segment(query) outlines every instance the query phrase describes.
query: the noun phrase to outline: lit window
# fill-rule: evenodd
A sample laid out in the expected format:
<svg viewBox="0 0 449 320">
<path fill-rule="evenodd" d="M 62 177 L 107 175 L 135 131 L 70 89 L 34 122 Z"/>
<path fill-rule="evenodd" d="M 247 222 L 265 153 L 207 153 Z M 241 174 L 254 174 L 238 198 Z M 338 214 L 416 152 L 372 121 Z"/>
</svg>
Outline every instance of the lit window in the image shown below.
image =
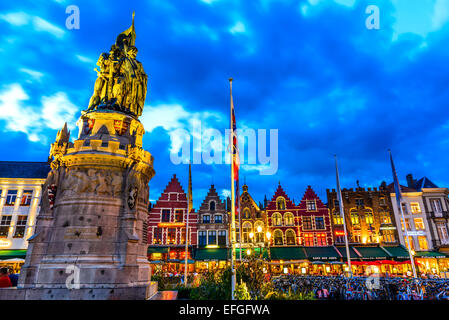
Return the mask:
<svg viewBox="0 0 449 320">
<path fill-rule="evenodd" d="M 428 245 L 427 240 L 425 236 L 418 236 L 418 241 L 420 249 L 421 250 L 428 250 Z"/>
<path fill-rule="evenodd" d="M 411 249 L 413 250 L 415 249 L 413 239 L 410 235 L 409 237 L 409 240 L 411 245 Z M 404 236 L 404 241 L 407 248 L 409 248 L 409 241 L 408 243 L 407 238 L 408 237 Z"/>
<path fill-rule="evenodd" d="M 384 230 L 383 233 L 382 238 L 383 242 L 388 243 L 392 243 L 396 241 L 395 239 L 394 232 L 393 230 Z"/>
<path fill-rule="evenodd" d="M 410 203 L 411 211 L 414 214 L 420 214 L 421 212 L 420 206 L 418 202 L 412 202 Z"/>
<path fill-rule="evenodd" d="M 409 219 L 405 219 L 407 228 L 408 231 L 412 230 L 411 229 L 410 223 Z M 401 226 L 403 232 L 404 230 L 404 225 L 402 217 L 401 219 Z"/>
<path fill-rule="evenodd" d="M 22 195 L 21 204 L 19 205 L 24 206 L 29 206 L 31 203 L 33 190 L 24 190 Z"/>
<path fill-rule="evenodd" d="M 20 215 L 22 216 L 18 216 L 16 224 L 15 232 L 13 237 L 16 238 L 22 238 L 24 237 L 27 221 L 27 216 L 25 215 Z"/>
<path fill-rule="evenodd" d="M 389 213 L 390 212 L 384 211 L 380 212 L 381 225 L 382 224 L 391 224 L 391 217 Z"/>
<path fill-rule="evenodd" d="M 250 219 L 250 212 L 249 208 L 245 208 L 243 211 L 243 218 L 246 219 Z"/>
<path fill-rule="evenodd" d="M 357 212 L 353 211 L 351 213 L 351 221 L 352 225 L 360 225 L 360 218 Z"/>
<path fill-rule="evenodd" d="M 307 211 L 316 211 L 316 204 L 315 200 L 308 200 L 307 199 L 306 204 Z"/>
<path fill-rule="evenodd" d="M 153 242 L 155 244 L 161 244 L 162 242 L 162 229 L 157 227 L 154 229 L 154 233 Z"/>
<path fill-rule="evenodd" d="M 282 197 L 278 197 L 276 201 L 277 206 L 277 210 L 285 210 L 285 199 Z"/>
<path fill-rule="evenodd" d="M 423 218 L 415 218 L 414 221 L 415 225 L 415 229 L 418 230 L 425 230 L 425 227 Z"/>
<path fill-rule="evenodd" d="M 304 246 L 314 246 L 314 238 L 313 234 L 304 234 Z"/>
<path fill-rule="evenodd" d="M 290 229 L 286 231 L 286 239 L 287 245 L 295 245 L 296 243 L 296 236 L 294 231 Z"/>
<path fill-rule="evenodd" d="M 252 232 L 252 226 L 250 222 L 245 222 L 242 226 L 242 242 L 246 243 L 250 242 L 249 234 Z"/>
<path fill-rule="evenodd" d="M 256 242 L 263 242 L 264 240 L 264 226 L 263 222 L 259 221 L 258 220 L 255 224 L 255 234 Z M 260 233 L 259 231 L 260 228 Z"/>
<path fill-rule="evenodd" d="M 312 218 L 310 217 L 304 217 L 302 218 L 303 230 L 312 230 Z"/>
<path fill-rule="evenodd" d="M 382 206 L 386 205 L 385 197 L 380 197 L 379 202 L 380 205 Z"/>
<path fill-rule="evenodd" d="M 7 206 L 14 206 L 17 196 L 17 190 L 8 190 L 8 191 L 5 204 Z"/>
<path fill-rule="evenodd" d="M 272 225 L 275 226 L 281 226 L 282 224 L 282 217 L 280 213 L 274 213 L 272 216 Z"/>
<path fill-rule="evenodd" d="M 317 246 L 326 246 L 327 244 L 326 238 L 326 234 L 322 233 L 316 235 L 317 241 Z"/>
<path fill-rule="evenodd" d="M 0 238 L 6 238 L 8 237 L 9 229 L 11 222 L 12 216 L 10 215 L 4 215 L 1 217 L 0 224 Z"/>
<path fill-rule="evenodd" d="M 374 213 L 370 212 L 366 214 L 365 218 L 366 222 L 368 225 L 372 225 L 374 223 L 374 219 L 373 214 Z"/>
<path fill-rule="evenodd" d="M 179 209 L 175 210 L 175 217 L 176 221 L 174 222 L 183 222 L 184 218 L 183 220 L 183 211 L 182 209 Z"/>
<path fill-rule="evenodd" d="M 334 224 L 337 225 L 343 225 L 343 218 L 340 214 L 339 212 L 334 212 L 333 219 L 334 217 Z"/>
<path fill-rule="evenodd" d="M 286 227 L 287 226 L 293 226 L 294 224 L 294 217 L 292 213 L 290 212 L 288 212 L 284 214 L 284 219 Z"/>
<path fill-rule="evenodd" d="M 176 242 L 176 228 L 169 228 L 168 231 L 168 244 L 175 244 Z"/>
<path fill-rule="evenodd" d="M 283 235 L 282 231 L 278 229 L 274 231 L 274 244 L 277 245 L 283 245 Z"/>
</svg>

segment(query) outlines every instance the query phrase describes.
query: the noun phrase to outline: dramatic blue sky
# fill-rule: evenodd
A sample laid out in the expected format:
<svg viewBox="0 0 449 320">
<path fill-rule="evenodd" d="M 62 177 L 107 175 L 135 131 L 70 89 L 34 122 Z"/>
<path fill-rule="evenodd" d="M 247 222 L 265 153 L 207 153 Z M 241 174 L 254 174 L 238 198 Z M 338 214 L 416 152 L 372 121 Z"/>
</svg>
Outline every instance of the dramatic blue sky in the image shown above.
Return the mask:
<svg viewBox="0 0 449 320">
<path fill-rule="evenodd" d="M 150 183 L 150 199 L 157 198 L 174 172 L 186 189 L 188 166 L 171 164 L 169 154 L 173 147 L 170 132 L 178 128 L 190 129 L 192 123 L 200 120 L 203 126 L 223 131 L 229 124 L 229 76 L 234 78 L 234 99 L 239 128 L 279 129 L 279 171 L 274 175 L 259 175 L 259 165 L 244 165 L 241 172 L 257 202 L 266 194 L 270 199 L 279 180 L 292 199 L 300 200 L 308 184 L 325 200 L 325 188 L 335 188 L 333 153 L 339 155 L 342 187 L 355 187 L 358 179 L 363 187 L 378 186 L 382 180 L 392 181 L 387 151 L 392 148 L 401 182 L 405 183 L 405 175 L 411 171 L 417 178 L 425 175 L 441 186 L 449 186 L 448 164 L 449 136 L 449 1 L 445 0 L 281 0 L 101 1 L 48 0 L 44 1 L 1 1 L 0 6 L 0 140 L 1 160 L 45 161 L 57 131 L 67 121 L 74 137 L 78 134 L 75 123 L 91 96 L 96 75 L 93 69 L 100 53 L 108 50 L 118 34 L 130 26 L 132 10 L 136 11 L 138 57 L 149 76 L 149 87 L 144 114 L 141 119 L 145 126 L 144 147 L 154 155 L 156 175 Z M 229 165 L 193 165 L 194 200 L 197 207 L 212 181 L 221 194 L 229 193 Z M 380 30 L 367 30 L 365 7 L 373 4 L 380 8 Z M 73 4 L 80 8 L 80 30 L 66 29 L 66 7 Z"/>
</svg>

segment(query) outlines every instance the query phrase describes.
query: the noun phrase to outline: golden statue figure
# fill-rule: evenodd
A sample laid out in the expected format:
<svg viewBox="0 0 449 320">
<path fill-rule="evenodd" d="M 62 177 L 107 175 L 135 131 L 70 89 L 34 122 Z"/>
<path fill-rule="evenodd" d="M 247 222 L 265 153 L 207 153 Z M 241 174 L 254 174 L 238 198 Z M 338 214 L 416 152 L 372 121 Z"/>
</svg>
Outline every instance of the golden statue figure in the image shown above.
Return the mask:
<svg viewBox="0 0 449 320">
<path fill-rule="evenodd" d="M 94 86 L 94 92 L 89 102 L 87 112 L 98 109 L 108 109 L 130 113 L 138 118 L 142 113 L 147 91 L 147 76 L 142 65 L 136 58 L 138 50 L 135 46 L 136 35 L 134 25 L 134 14 L 133 12 L 132 26 L 120 34 L 119 34 L 109 53 L 101 53 L 97 63 L 101 70 L 94 69 L 97 73 L 98 77 Z"/>
</svg>

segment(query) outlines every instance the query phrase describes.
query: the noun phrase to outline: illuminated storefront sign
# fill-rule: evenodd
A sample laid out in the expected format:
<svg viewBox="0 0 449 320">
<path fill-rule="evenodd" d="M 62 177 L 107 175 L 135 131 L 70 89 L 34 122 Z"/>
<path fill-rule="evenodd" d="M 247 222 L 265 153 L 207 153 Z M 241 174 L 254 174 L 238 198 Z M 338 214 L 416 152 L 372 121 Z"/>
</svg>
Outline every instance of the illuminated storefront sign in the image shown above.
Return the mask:
<svg viewBox="0 0 449 320">
<path fill-rule="evenodd" d="M 10 240 L 0 239 L 0 248 L 6 248 L 10 247 L 12 243 L 11 242 Z"/>
</svg>

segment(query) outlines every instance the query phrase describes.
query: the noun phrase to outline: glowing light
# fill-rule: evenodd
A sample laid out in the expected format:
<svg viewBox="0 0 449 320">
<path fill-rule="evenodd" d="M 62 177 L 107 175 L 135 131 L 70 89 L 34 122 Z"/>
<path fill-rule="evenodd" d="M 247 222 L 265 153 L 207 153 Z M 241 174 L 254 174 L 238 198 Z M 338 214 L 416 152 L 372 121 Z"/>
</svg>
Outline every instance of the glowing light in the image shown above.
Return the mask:
<svg viewBox="0 0 449 320">
<path fill-rule="evenodd" d="M 288 269 L 286 266 L 283 270 L 284 274 L 287 274 L 288 273 Z"/>
<path fill-rule="evenodd" d="M 250 234 L 249 232 L 249 237 L 251 240 L 254 236 L 254 233 L 252 232 Z"/>
<path fill-rule="evenodd" d="M 10 240 L 0 239 L 0 248 L 7 248 L 11 246 L 12 244 L 12 242 Z"/>
<path fill-rule="evenodd" d="M 271 236 L 271 232 L 270 234 L 269 230 L 266 234 L 267 239 L 270 240 Z"/>
<path fill-rule="evenodd" d="M 251 255 L 251 251 L 249 248 L 246 252 L 246 253 L 248 256 Z"/>
<path fill-rule="evenodd" d="M 168 223 L 158 223 L 158 227 L 174 227 L 172 228 L 181 227 L 185 227 L 185 223 L 178 222 L 170 223 L 166 222 Z"/>
<path fill-rule="evenodd" d="M 306 269 L 307 268 L 303 267 L 302 266 L 301 271 L 302 274 L 306 274 Z"/>
<path fill-rule="evenodd" d="M 262 232 L 262 227 L 260 226 L 257 227 L 257 232 L 260 233 Z"/>
<path fill-rule="evenodd" d="M 219 248 L 219 246 L 217 245 L 206 245 L 205 248 Z"/>
</svg>

